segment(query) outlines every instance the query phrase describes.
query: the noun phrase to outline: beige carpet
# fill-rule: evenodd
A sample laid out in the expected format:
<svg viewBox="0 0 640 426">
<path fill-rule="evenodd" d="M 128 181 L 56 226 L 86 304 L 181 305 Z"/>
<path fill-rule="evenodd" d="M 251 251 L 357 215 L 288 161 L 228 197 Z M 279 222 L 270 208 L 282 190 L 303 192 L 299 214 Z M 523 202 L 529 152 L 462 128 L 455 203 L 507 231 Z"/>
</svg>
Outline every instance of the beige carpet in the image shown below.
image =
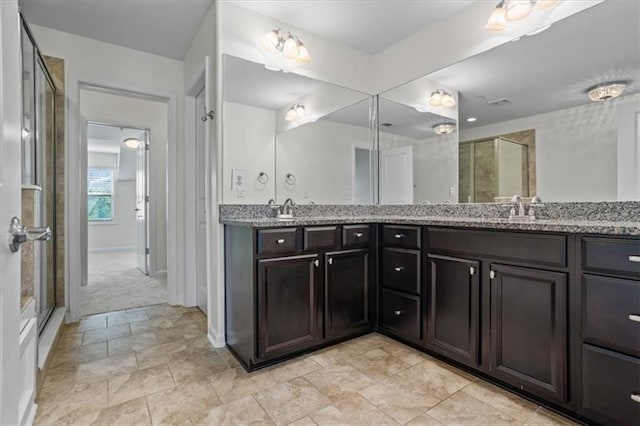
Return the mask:
<svg viewBox="0 0 640 426">
<path fill-rule="evenodd" d="M 166 279 L 150 277 L 145 275 L 137 269 L 135 251 L 89 253 L 88 260 L 88 285 L 82 288 L 81 294 L 82 300 L 81 315 L 86 315 L 119 310 L 167 302 L 167 288 Z"/>
</svg>

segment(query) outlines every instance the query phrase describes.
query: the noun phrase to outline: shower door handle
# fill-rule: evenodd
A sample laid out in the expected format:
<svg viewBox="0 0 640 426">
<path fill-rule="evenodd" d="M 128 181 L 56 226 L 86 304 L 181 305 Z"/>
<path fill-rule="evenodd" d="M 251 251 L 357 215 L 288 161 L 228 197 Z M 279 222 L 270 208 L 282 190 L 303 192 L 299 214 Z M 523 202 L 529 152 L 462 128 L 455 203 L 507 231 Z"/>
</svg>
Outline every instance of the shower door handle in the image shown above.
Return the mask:
<svg viewBox="0 0 640 426">
<path fill-rule="evenodd" d="M 32 228 L 28 228 L 22 224 L 19 218 L 13 217 L 11 221 L 9 231 L 12 236 L 12 239 L 10 243 L 10 249 L 13 253 L 17 252 L 22 244 L 28 241 L 46 241 L 50 240 L 52 236 L 52 230 L 48 227 Z"/>
</svg>

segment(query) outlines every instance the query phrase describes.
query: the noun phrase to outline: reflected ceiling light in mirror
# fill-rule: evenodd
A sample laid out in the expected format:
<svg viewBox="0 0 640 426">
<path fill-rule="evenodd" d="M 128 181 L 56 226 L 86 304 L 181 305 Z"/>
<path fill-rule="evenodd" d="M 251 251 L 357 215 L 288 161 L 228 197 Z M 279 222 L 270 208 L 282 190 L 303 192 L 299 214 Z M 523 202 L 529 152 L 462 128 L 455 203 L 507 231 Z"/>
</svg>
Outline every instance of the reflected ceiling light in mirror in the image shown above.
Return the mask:
<svg viewBox="0 0 640 426">
<path fill-rule="evenodd" d="M 492 12 L 485 26 L 485 28 L 491 31 L 501 31 L 505 29 L 506 25 L 506 9 L 504 1 L 500 1 L 496 6 Z"/>
<path fill-rule="evenodd" d="M 437 134 L 441 136 L 449 135 L 455 131 L 456 127 L 455 123 L 453 123 L 447 122 L 449 123 L 444 123 L 438 124 L 432 127 L 433 131 Z"/>
<path fill-rule="evenodd" d="M 612 82 L 598 85 L 589 89 L 588 89 L 587 93 L 591 101 L 597 102 L 606 101 L 617 97 L 622 94 L 626 87 L 626 82 Z"/>
<path fill-rule="evenodd" d="M 559 0 L 500 0 L 492 12 L 485 26 L 485 28 L 491 31 L 503 31 L 506 27 L 507 21 L 514 22 L 526 18 L 531 12 L 535 5 L 541 10 L 545 10 L 554 6 Z"/>
<path fill-rule="evenodd" d="M 123 141 L 123 142 L 126 147 L 131 149 L 135 149 L 138 148 L 141 142 L 139 139 L 135 138 L 128 138 Z"/>
<path fill-rule="evenodd" d="M 262 44 L 267 51 L 272 52 L 280 52 L 285 59 L 303 64 L 310 62 L 312 58 L 304 44 L 298 37 L 289 32 L 285 38 L 281 29 L 274 29 L 265 34 L 261 39 Z"/>
<path fill-rule="evenodd" d="M 305 120 L 306 116 L 306 110 L 303 104 L 293 104 L 288 110 L 285 117 L 286 121 L 292 122 Z"/>
<path fill-rule="evenodd" d="M 505 17 L 507 21 L 517 21 L 526 18 L 530 13 L 532 9 L 534 2 L 530 0 L 509 0 L 507 4 Z"/>
<path fill-rule="evenodd" d="M 448 108 L 456 106 L 456 101 L 454 97 L 449 93 L 443 89 L 437 89 L 430 94 L 429 100 L 429 104 L 433 107 L 446 107 Z"/>
</svg>

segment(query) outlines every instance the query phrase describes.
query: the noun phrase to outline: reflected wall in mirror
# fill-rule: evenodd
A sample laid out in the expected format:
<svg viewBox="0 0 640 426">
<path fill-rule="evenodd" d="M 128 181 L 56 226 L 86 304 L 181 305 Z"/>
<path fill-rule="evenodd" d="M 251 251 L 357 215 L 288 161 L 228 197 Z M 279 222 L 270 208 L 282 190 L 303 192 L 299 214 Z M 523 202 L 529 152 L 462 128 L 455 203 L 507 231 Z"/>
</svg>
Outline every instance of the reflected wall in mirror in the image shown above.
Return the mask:
<svg viewBox="0 0 640 426">
<path fill-rule="evenodd" d="M 407 204 L 457 202 L 458 166 L 457 92 L 429 78 L 421 78 L 380 95 L 378 100 L 379 122 L 379 188 L 380 204 Z M 450 97 L 448 103 L 442 103 L 443 94 Z"/>
<path fill-rule="evenodd" d="M 371 204 L 375 201 L 373 141 L 370 122 L 370 95 L 295 74 L 269 70 L 260 64 L 225 55 L 223 83 L 223 204 L 263 204 L 274 198 L 279 204 L 291 197 L 295 203 L 340 204 Z"/>
</svg>

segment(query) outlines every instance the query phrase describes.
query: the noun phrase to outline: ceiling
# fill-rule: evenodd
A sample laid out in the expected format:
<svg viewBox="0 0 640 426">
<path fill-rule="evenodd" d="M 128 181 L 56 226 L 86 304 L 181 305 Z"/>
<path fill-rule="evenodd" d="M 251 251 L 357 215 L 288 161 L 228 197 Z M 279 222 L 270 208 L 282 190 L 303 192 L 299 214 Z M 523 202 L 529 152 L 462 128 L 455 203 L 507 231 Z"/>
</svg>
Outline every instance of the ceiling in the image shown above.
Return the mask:
<svg viewBox="0 0 640 426">
<path fill-rule="evenodd" d="M 213 0 L 35 0 L 19 0 L 20 7 L 28 22 L 70 33 L 178 60 L 182 60 L 195 33 Z"/>
<path fill-rule="evenodd" d="M 139 129 L 121 128 L 116 126 L 95 124 L 91 123 L 87 125 L 87 148 L 90 153 L 103 153 L 117 155 L 117 173 L 116 180 L 135 180 L 136 164 L 136 150 L 128 148 L 123 144 L 124 139 L 129 138 L 136 138 L 142 140 L 145 138 L 145 131 Z"/>
<path fill-rule="evenodd" d="M 281 1 L 239 0 L 229 0 L 230 2 L 315 34 L 331 41 L 373 54 L 380 52 L 435 22 L 444 19 L 473 2 L 469 0 L 434 0 L 426 1 L 404 0 L 346 0 L 338 1 L 316 0 Z"/>
<path fill-rule="evenodd" d="M 629 82 L 625 95 L 640 91 L 640 2 L 620 2 L 609 1 L 600 4 L 563 20 L 542 33 L 511 42 L 431 74 L 429 78 L 459 91 L 460 128 L 470 128 L 572 107 L 590 102 L 586 94 L 587 89 L 602 82 L 621 81 Z M 500 106 L 492 106 L 487 103 L 501 98 L 506 98 L 513 102 Z M 475 123 L 466 122 L 467 117 L 478 117 Z"/>
</svg>

